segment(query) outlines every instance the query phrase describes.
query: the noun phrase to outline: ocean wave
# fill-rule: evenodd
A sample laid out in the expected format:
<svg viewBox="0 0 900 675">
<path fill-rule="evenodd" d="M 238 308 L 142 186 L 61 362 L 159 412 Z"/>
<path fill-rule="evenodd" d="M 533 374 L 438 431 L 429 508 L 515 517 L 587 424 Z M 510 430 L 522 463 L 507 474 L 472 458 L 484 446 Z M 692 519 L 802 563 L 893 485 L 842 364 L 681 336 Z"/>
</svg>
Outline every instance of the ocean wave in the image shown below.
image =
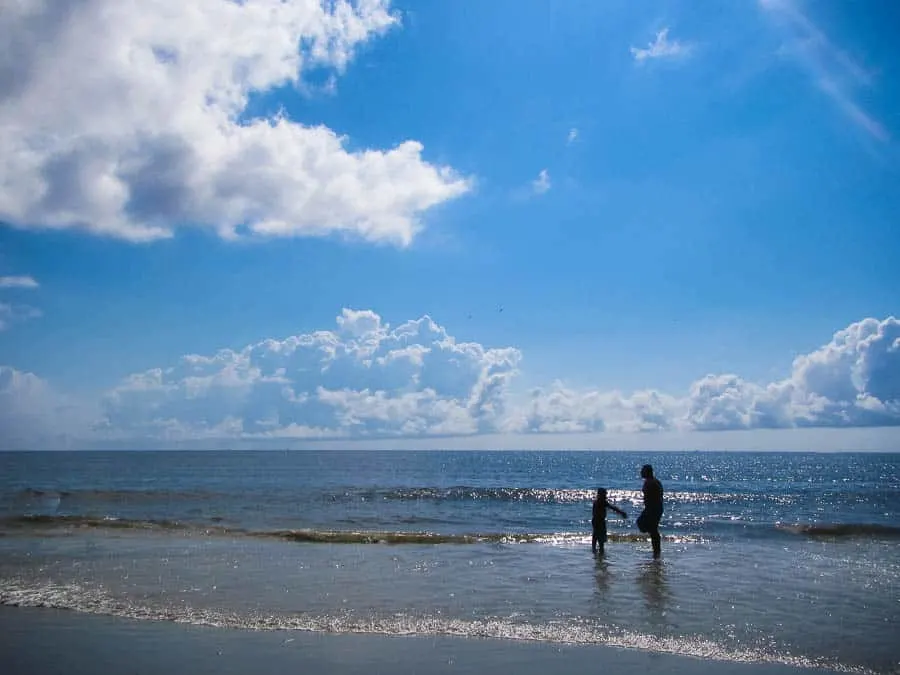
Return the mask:
<svg viewBox="0 0 900 675">
<path fill-rule="evenodd" d="M 504 503 L 517 502 L 533 504 L 563 504 L 590 503 L 596 495 L 596 489 L 519 487 L 492 487 L 459 485 L 447 487 L 356 488 L 329 494 L 326 498 L 332 501 L 447 501 L 451 502 L 464 501 L 486 502 L 493 501 Z M 792 503 L 793 498 L 788 495 L 745 493 L 724 493 L 689 491 L 666 491 L 665 496 L 666 502 L 682 504 L 710 504 L 760 501 L 784 504 Z M 609 488 L 607 497 L 612 501 L 640 504 L 643 500 L 642 491 Z"/>
<path fill-rule="evenodd" d="M 303 489 L 286 491 L 282 493 L 261 492 L 254 497 L 277 502 L 311 498 L 326 502 L 349 503 L 387 501 L 487 502 L 541 504 L 567 504 L 590 503 L 595 497 L 596 489 L 498 486 L 491 487 L 458 485 L 446 487 L 425 486 L 413 487 L 350 487 L 340 490 L 314 490 L 305 494 Z M 57 502 L 61 505 L 76 506 L 80 504 L 141 504 L 208 501 L 215 500 L 233 501 L 234 495 L 209 491 L 192 491 L 129 489 L 41 489 L 28 487 L 6 497 L 14 504 L 27 504 Z M 667 502 L 681 504 L 707 504 L 757 502 L 788 504 L 794 500 L 789 494 L 727 493 L 676 490 L 665 492 Z M 610 488 L 607 495 L 612 501 L 642 503 L 642 491 Z"/>
<path fill-rule="evenodd" d="M 22 503 L 44 502 L 54 500 L 67 504 L 78 503 L 122 503 L 126 504 L 183 501 L 203 501 L 223 496 L 216 493 L 204 491 L 183 491 L 138 489 L 134 490 L 124 489 L 63 489 L 59 490 L 45 489 L 40 489 L 28 487 L 11 495 L 13 504 Z"/>
<path fill-rule="evenodd" d="M 427 532 L 410 532 L 394 531 L 390 532 L 303 530 L 289 530 L 246 533 L 251 536 L 279 538 L 288 541 L 308 543 L 355 544 L 476 544 L 480 543 L 519 544 L 538 543 L 559 545 L 590 542 L 590 536 L 583 533 L 497 533 L 447 534 Z M 628 543 L 645 542 L 649 536 L 636 533 L 609 533 L 608 540 L 612 542 Z M 684 535 L 668 535 L 663 539 L 674 543 L 682 543 L 706 541 L 698 536 Z"/>
<path fill-rule="evenodd" d="M 391 545 L 412 544 L 477 544 L 481 543 L 514 544 L 538 543 L 553 544 L 579 543 L 590 540 L 589 534 L 582 532 L 538 533 L 496 532 L 458 534 L 452 533 L 397 531 L 373 531 L 305 529 L 255 530 L 169 520 L 137 519 L 67 515 L 23 515 L 0 520 L 0 526 L 13 531 L 48 529 L 76 530 L 81 529 L 107 529 L 139 532 L 172 532 L 208 536 L 267 538 L 299 543 L 352 544 L 387 544 Z M 648 535 L 631 532 L 626 533 L 610 532 L 608 537 L 611 542 L 645 542 Z M 663 539 L 675 543 L 693 543 L 709 540 L 698 535 L 665 535 Z"/>
<path fill-rule="evenodd" d="M 363 615 L 351 612 L 321 615 L 301 613 L 286 615 L 195 608 L 185 604 L 173 606 L 155 607 L 134 600 L 117 597 L 102 589 L 79 584 L 61 584 L 13 579 L 0 579 L 0 605 L 7 606 L 60 609 L 139 620 L 153 620 L 230 629 L 379 634 L 394 636 L 451 636 L 500 639 L 573 645 L 599 645 L 730 662 L 781 664 L 796 667 L 823 669 L 861 675 L 874 675 L 875 671 L 859 666 L 844 664 L 829 659 L 808 657 L 751 648 L 732 648 L 698 636 L 659 636 L 612 628 L 589 620 L 572 618 L 543 623 L 531 623 L 503 617 L 476 619 L 451 618 L 439 615 L 398 613 L 387 615 L 372 613 Z"/>
<path fill-rule="evenodd" d="M 783 532 L 811 537 L 840 538 L 865 537 L 870 538 L 900 538 L 900 527 L 880 524 L 864 523 L 826 523 L 804 524 L 788 524 L 778 523 L 775 528 Z"/>
<path fill-rule="evenodd" d="M 70 515 L 24 514 L 0 519 L 0 527 L 13 530 L 45 528 L 94 528 L 140 530 L 183 530 L 196 529 L 196 526 L 186 523 L 172 520 L 160 519 L 129 519 L 125 518 Z M 216 528 L 222 530 L 226 528 Z"/>
<path fill-rule="evenodd" d="M 266 538 L 300 543 L 349 544 L 418 544 L 539 543 L 563 545 L 591 540 L 589 531 L 538 532 L 520 532 L 512 531 L 457 533 L 425 531 L 364 529 L 320 529 L 312 528 L 252 529 L 221 525 L 222 518 L 211 518 L 209 522 L 196 522 L 167 519 L 138 519 L 107 516 L 47 514 L 27 514 L 0 518 L 0 535 L 38 531 L 74 532 L 80 530 L 118 530 L 139 533 L 179 533 L 183 535 Z M 717 527 L 730 526 L 761 537 L 772 531 L 821 539 L 864 538 L 874 539 L 900 539 L 900 527 L 870 523 L 826 523 L 800 524 L 777 523 L 772 525 L 739 521 L 715 522 Z M 716 539 L 708 534 L 677 530 L 700 527 L 709 522 L 684 523 L 677 521 L 664 524 L 663 540 L 672 543 L 701 543 Z M 608 541 L 625 543 L 644 542 L 648 536 L 638 532 L 609 530 Z"/>
</svg>

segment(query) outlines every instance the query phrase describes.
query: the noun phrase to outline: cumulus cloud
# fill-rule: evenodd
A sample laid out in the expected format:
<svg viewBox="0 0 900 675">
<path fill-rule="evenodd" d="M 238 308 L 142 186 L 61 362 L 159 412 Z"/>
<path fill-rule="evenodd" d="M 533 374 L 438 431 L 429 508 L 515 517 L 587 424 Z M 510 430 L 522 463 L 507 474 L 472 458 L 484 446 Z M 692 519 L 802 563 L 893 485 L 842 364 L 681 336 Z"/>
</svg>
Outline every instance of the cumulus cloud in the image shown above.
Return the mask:
<svg viewBox="0 0 900 675">
<path fill-rule="evenodd" d="M 512 386 L 523 356 L 518 349 L 458 341 L 428 316 L 392 327 L 373 311 L 343 310 L 334 328 L 251 344 L 239 350 L 223 350 L 211 355 L 187 355 L 172 365 L 134 374 L 106 393 L 91 419 L 94 439 L 161 441 L 228 439 L 250 442 L 273 440 L 361 439 L 492 434 L 627 433 L 882 426 L 900 426 L 900 320 L 863 319 L 835 333 L 830 342 L 794 361 L 789 377 L 769 383 L 753 383 L 733 374 L 706 375 L 679 396 L 649 389 L 632 393 L 572 388 L 559 381 L 523 394 Z M 0 431 L 12 438 L 31 429 L 58 431 L 65 400 L 36 376 L 0 367 Z M 88 418 L 82 409 L 77 417 L 84 431 Z M 70 412 L 67 430 L 76 427 Z"/>
<path fill-rule="evenodd" d="M 101 433 L 192 438 L 225 433 L 239 437 L 337 437 L 350 436 L 467 434 L 494 430 L 505 415 L 506 389 L 519 364 L 521 353 L 514 348 L 490 349 L 476 343 L 458 342 L 427 316 L 391 328 L 375 312 L 344 310 L 334 329 L 256 343 L 238 351 L 223 350 L 212 356 L 185 355 L 178 364 L 133 375 L 105 396 Z"/>
<path fill-rule="evenodd" d="M 27 276 L 0 276 L 0 289 L 37 289 L 39 286 L 38 282 L 32 277 Z"/>
<path fill-rule="evenodd" d="M 551 182 L 547 169 L 542 169 L 539 173 L 538 177 L 531 183 L 534 194 L 540 195 L 544 194 L 551 189 Z"/>
<path fill-rule="evenodd" d="M 684 397 L 651 390 L 627 394 L 594 390 L 574 390 L 557 383 L 546 389 L 537 389 L 506 423 L 506 430 L 520 432 L 571 432 L 712 431 L 789 428 L 887 426 L 900 425 L 900 320 L 890 317 L 881 321 L 871 318 L 865 319 L 835 333 L 831 341 L 819 349 L 795 359 L 789 378 L 765 384 L 750 382 L 734 374 L 710 374 L 694 382 Z"/>
<path fill-rule="evenodd" d="M 518 399 L 510 386 L 522 356 L 514 347 L 487 348 L 477 343 L 460 343 L 427 316 L 390 328 L 375 312 L 344 310 L 335 329 L 261 342 L 238 351 L 224 350 L 212 356 L 186 356 L 175 366 L 133 375 L 106 396 L 104 427 L 109 431 L 150 435 L 198 437 L 227 433 L 243 437 L 292 437 L 301 438 L 454 435 L 485 433 L 552 433 L 631 432 L 882 425 L 900 424 L 900 321 L 866 319 L 837 332 L 829 344 L 795 360 L 790 378 L 761 386 L 734 375 L 709 375 L 693 383 L 686 395 L 678 396 L 651 390 L 626 393 L 571 389 L 559 381 Z"/>
<path fill-rule="evenodd" d="M 691 46 L 676 40 L 669 40 L 668 36 L 670 28 L 666 27 L 656 33 L 655 40 L 651 41 L 646 48 L 641 48 L 631 47 L 630 50 L 636 62 L 641 62 L 656 59 L 671 59 L 685 56 L 689 54 L 691 50 Z"/>
<path fill-rule="evenodd" d="M 605 431 L 616 433 L 629 433 L 649 431 L 665 431 L 675 429 L 685 407 L 683 400 L 655 391 L 639 391 L 629 395 L 616 391 L 606 392 L 590 389 L 576 390 L 558 381 L 548 388 L 537 388 L 531 391 L 526 403 L 514 409 L 505 422 L 504 431 L 516 433 L 587 433 Z"/>
<path fill-rule="evenodd" d="M 604 409 L 604 401 L 600 392 L 577 392 L 566 387 L 561 382 L 557 382 L 547 389 L 534 389 L 527 404 L 523 406 L 517 419 L 511 420 L 507 428 L 514 432 L 559 433 L 557 432 L 589 432 L 602 431 L 606 428 L 603 417 Z"/>
<path fill-rule="evenodd" d="M 516 432 L 588 432 L 697 431 L 815 427 L 891 426 L 900 424 L 900 320 L 890 317 L 882 321 L 868 318 L 835 333 L 831 341 L 819 349 L 795 359 L 790 377 L 763 385 L 747 381 L 735 374 L 707 375 L 692 384 L 686 396 L 675 396 L 651 390 L 627 394 L 594 390 L 573 390 L 558 382 L 548 388 L 534 390 L 527 402 L 515 409 L 505 422 L 504 430 Z"/>
<path fill-rule="evenodd" d="M 831 341 L 816 351 L 796 358 L 789 378 L 763 386 L 748 382 L 735 375 L 708 376 L 692 385 L 687 422 L 695 429 L 716 429 L 779 428 L 813 426 L 864 426 L 900 424 L 900 322 L 892 316 L 882 321 L 867 318 L 835 333 Z"/>
<path fill-rule="evenodd" d="M 361 45 L 395 27 L 398 22 L 385 0 L 243 0 L 79 0 L 75 2 L 38 1 L 5 3 L 0 16 L 0 165 L 0 220 L 21 228 L 75 228 L 134 241 L 168 238 L 177 227 L 204 227 L 226 237 L 249 235 L 276 237 L 336 234 L 400 244 L 409 243 L 421 226 L 421 216 L 429 208 L 467 192 L 470 182 L 447 167 L 431 165 L 422 158 L 422 144 L 408 139 L 389 149 L 350 149 L 345 137 L 323 126 L 303 124 L 281 115 L 264 119 L 247 118 L 250 96 L 286 86 L 302 87 L 310 70 L 342 72 Z"/>
</svg>

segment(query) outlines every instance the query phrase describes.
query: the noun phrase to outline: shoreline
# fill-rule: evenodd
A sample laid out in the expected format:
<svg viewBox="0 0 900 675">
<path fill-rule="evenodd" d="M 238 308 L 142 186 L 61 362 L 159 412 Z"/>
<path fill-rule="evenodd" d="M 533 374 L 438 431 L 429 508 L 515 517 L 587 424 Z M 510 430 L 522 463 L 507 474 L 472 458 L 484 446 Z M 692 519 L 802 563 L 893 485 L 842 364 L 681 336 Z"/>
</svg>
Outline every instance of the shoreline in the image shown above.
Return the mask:
<svg viewBox="0 0 900 675">
<path fill-rule="evenodd" d="M 619 672 L 742 675 L 824 675 L 835 670 L 770 663 L 727 661 L 604 645 L 574 645 L 498 638 L 431 635 L 391 635 L 360 633 L 334 633 L 297 630 L 259 630 L 191 625 L 169 621 L 135 619 L 83 613 L 62 609 L 2 606 L 0 612 L 0 660 L 10 668 L 3 671 L 12 675 L 35 673 L 77 675 L 100 672 L 137 674 L 166 672 L 170 674 L 286 672 L 290 669 L 346 675 L 406 672 L 473 674 L 498 669 L 523 675 L 544 675 L 550 668 L 569 670 L 612 668 Z"/>
</svg>

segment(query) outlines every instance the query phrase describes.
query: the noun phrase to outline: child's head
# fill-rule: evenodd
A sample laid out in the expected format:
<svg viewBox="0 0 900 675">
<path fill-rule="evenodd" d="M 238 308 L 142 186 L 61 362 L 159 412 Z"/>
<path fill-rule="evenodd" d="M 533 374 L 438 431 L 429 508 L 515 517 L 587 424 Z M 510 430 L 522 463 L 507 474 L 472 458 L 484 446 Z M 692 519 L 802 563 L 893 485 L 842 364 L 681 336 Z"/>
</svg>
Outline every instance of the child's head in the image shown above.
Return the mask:
<svg viewBox="0 0 900 675">
<path fill-rule="evenodd" d="M 607 493 L 607 492 L 606 488 L 598 488 L 597 491 L 597 498 L 600 499 L 606 499 Z"/>
</svg>

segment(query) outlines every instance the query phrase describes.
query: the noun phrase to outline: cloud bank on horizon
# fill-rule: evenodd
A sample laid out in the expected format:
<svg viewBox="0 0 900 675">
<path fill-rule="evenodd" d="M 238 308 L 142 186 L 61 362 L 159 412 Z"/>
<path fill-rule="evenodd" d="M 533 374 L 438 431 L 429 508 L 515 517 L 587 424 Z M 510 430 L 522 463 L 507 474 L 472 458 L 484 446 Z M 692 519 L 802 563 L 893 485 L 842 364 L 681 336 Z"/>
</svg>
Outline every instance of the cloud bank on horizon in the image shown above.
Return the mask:
<svg viewBox="0 0 900 675">
<path fill-rule="evenodd" d="M 21 444 L 66 434 L 83 441 L 104 439 L 124 442 L 185 441 L 205 439 L 270 440 L 360 439 L 491 434 L 688 431 L 883 426 L 900 425 L 900 320 L 867 318 L 836 332 L 829 343 L 795 359 L 788 377 L 765 384 L 751 383 L 734 374 L 706 375 L 680 395 L 651 390 L 626 394 L 618 391 L 574 390 L 559 382 L 524 393 L 513 386 L 524 356 L 516 347 L 490 348 L 475 342 L 460 342 L 427 316 L 391 327 L 372 311 L 343 310 L 335 329 L 261 341 L 236 351 L 225 349 L 211 355 L 185 355 L 175 364 L 132 374 L 96 401 L 75 403 L 35 375 L 0 366 L 0 426 L 4 438 Z"/>
</svg>

